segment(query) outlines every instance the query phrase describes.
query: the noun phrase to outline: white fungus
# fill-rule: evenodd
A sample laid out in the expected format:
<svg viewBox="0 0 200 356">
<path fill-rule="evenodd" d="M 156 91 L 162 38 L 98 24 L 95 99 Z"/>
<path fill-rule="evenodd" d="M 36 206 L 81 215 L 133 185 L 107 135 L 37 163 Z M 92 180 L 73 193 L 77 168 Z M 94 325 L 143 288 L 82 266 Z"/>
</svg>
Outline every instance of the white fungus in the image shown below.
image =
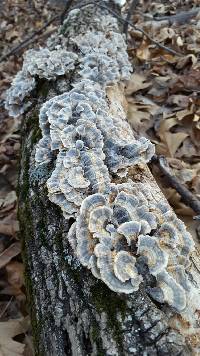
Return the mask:
<svg viewBox="0 0 200 356">
<path fill-rule="evenodd" d="M 60 207 L 65 218 L 76 218 L 68 233 L 69 242 L 80 262 L 90 270 L 96 278 L 100 279 L 113 291 L 127 294 L 138 290 L 145 277 L 138 266 L 141 262 L 147 265 L 149 273 L 155 277 L 156 287 L 148 289 L 149 294 L 158 302 L 168 304 L 180 312 L 186 308 L 188 296 L 191 290 L 191 284 L 188 277 L 187 268 L 194 245 L 191 237 L 184 225 L 170 209 L 167 205 L 154 201 L 151 188 L 143 183 L 134 182 L 128 178 L 128 169 L 135 165 L 141 165 L 149 161 L 154 153 L 154 146 L 144 137 L 136 140 L 127 121 L 123 106 L 119 103 L 115 114 L 110 112 L 109 102 L 106 89 L 128 78 L 131 70 L 124 40 L 118 29 L 116 20 L 109 15 L 104 16 L 102 23 L 98 18 L 93 19 L 97 25 L 97 31 L 92 31 L 83 24 L 83 35 L 75 36 L 76 17 L 80 15 L 80 10 L 74 10 L 69 14 L 66 24 L 72 20 L 75 34 L 69 40 L 76 45 L 76 53 L 67 51 L 65 47 L 66 42 L 61 33 L 57 45 L 55 37 L 48 41 L 49 48 L 28 51 L 25 56 L 23 67 L 14 79 L 11 87 L 7 92 L 6 107 L 12 116 L 17 116 L 24 112 L 31 104 L 30 94 L 36 86 L 38 77 L 52 80 L 64 75 L 76 67 L 77 76 L 72 84 L 72 89 L 45 102 L 40 109 L 39 120 L 42 137 L 36 147 L 35 161 L 37 166 L 47 163 L 57 155 L 55 167 L 47 183 L 49 199 Z M 122 183 L 114 183 L 113 177 L 117 177 Z M 117 5 L 123 6 L 125 2 L 116 0 Z"/>
</svg>

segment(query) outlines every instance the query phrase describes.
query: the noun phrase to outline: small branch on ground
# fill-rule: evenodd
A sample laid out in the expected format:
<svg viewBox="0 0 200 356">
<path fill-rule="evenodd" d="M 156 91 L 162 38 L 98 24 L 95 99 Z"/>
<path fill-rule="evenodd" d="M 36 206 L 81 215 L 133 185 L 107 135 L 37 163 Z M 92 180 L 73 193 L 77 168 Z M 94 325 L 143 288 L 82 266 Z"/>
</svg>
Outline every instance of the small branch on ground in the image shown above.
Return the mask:
<svg viewBox="0 0 200 356">
<path fill-rule="evenodd" d="M 131 17 L 139 2 L 139 0 L 132 0 L 131 5 L 129 7 L 126 19 L 125 18 L 126 22 L 124 24 L 123 31 L 127 36 L 128 28 L 128 23 L 131 19 Z"/>
<path fill-rule="evenodd" d="M 167 181 L 170 185 L 172 187 L 179 193 L 181 197 L 183 202 L 194 210 L 194 212 L 200 215 L 200 201 L 175 177 L 171 171 L 166 158 L 163 156 L 158 156 L 154 155 L 151 161 L 151 162 L 157 166 L 164 175 L 166 177 Z"/>
<path fill-rule="evenodd" d="M 44 30 L 51 24 L 56 20 L 59 19 L 60 15 L 56 15 L 46 23 L 46 24 L 36 31 L 26 39 L 19 44 L 15 47 L 11 49 L 8 53 L 4 55 L 0 58 L 0 62 L 1 62 L 8 59 L 11 55 L 13 55 L 17 53 L 21 50 L 28 46 L 29 44 L 35 41 L 37 36 L 41 35 Z"/>
<path fill-rule="evenodd" d="M 182 24 L 190 20 L 198 14 L 199 11 L 200 13 L 200 7 L 196 8 L 194 8 L 189 11 L 184 11 L 174 15 L 169 16 L 157 17 L 150 18 L 154 21 L 168 21 L 169 25 L 171 25 L 175 22 L 179 24 Z"/>
<path fill-rule="evenodd" d="M 179 56 L 183 56 L 184 55 L 168 47 L 161 44 L 148 35 L 148 33 L 142 29 L 133 24 L 129 19 L 133 10 L 136 6 L 138 1 L 137 0 L 132 2 L 130 9 L 130 13 L 128 14 L 126 19 L 124 19 L 114 11 L 109 8 L 101 3 L 94 3 L 93 1 L 85 3 L 73 8 L 74 9 L 80 8 L 92 4 L 98 6 L 107 10 L 114 16 L 122 23 L 124 24 L 124 28 L 126 34 L 127 31 L 129 26 L 142 33 L 147 39 L 158 47 L 172 54 Z M 38 30 L 36 31 L 29 37 L 20 43 L 20 44 L 13 48 L 7 53 L 1 57 L 0 58 L 0 62 L 1 62 L 8 59 L 11 55 L 15 55 L 16 54 L 21 50 L 25 48 L 31 43 L 35 41 L 38 36 L 40 36 L 45 29 L 56 20 L 60 18 L 61 22 L 62 23 L 73 1 L 74 0 L 68 0 L 66 4 L 65 8 L 61 15 L 57 15 L 51 19 L 42 27 Z"/>
<path fill-rule="evenodd" d="M 62 13 L 60 19 L 61 17 L 61 24 L 62 24 L 64 20 L 66 15 L 68 12 L 68 11 L 72 4 L 74 0 L 67 0 L 66 2 L 64 11 Z"/>
<path fill-rule="evenodd" d="M 125 24 L 125 23 L 129 26 L 133 28 L 137 31 L 141 32 L 147 39 L 158 47 L 172 54 L 176 55 L 180 57 L 184 56 L 184 54 L 178 52 L 168 47 L 161 44 L 155 40 L 150 36 L 149 36 L 147 32 L 132 23 L 132 22 L 122 18 L 121 16 L 114 11 L 109 8 L 101 3 L 95 3 L 92 1 L 85 3 L 75 7 L 72 8 L 75 9 L 80 9 L 80 8 L 85 6 L 92 5 L 92 4 L 104 9 L 105 9 L 115 17 L 122 23 Z"/>
</svg>

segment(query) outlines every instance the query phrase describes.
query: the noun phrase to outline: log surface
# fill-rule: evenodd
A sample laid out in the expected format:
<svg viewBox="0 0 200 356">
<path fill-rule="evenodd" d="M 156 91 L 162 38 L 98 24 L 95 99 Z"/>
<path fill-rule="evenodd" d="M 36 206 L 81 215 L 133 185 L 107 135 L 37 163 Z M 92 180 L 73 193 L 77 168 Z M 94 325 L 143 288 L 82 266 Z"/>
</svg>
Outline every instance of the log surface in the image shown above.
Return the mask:
<svg viewBox="0 0 200 356">
<path fill-rule="evenodd" d="M 57 96 L 56 82 L 51 82 L 40 81 L 34 95 L 34 105 L 24 117 L 22 131 L 22 145 L 19 184 L 19 216 L 26 273 L 26 283 L 31 314 L 36 355 L 71 355 L 75 356 L 100 355 L 189 355 L 191 351 L 181 333 L 170 326 L 168 315 L 148 297 L 142 285 L 138 291 L 129 295 L 113 293 L 102 281 L 96 279 L 74 256 L 67 239 L 67 234 L 73 221 L 64 219 L 60 209 L 48 200 L 46 182 L 50 176 L 55 162 L 44 164 L 36 168 L 34 163 L 35 145 L 41 136 L 38 121 L 38 112 L 41 105 L 48 97 L 49 93 L 54 91 Z M 89 25 L 96 11 L 96 6 L 91 6 L 89 12 L 83 10 L 81 22 Z M 157 187 L 147 168 L 142 172 L 144 180 L 151 184 L 154 191 L 164 199 Z M 112 100 L 110 111 L 114 110 L 114 101 L 118 100 L 117 96 Z M 133 177 L 140 177 L 140 172 L 133 171 Z M 105 10 L 99 9 L 99 16 L 104 16 Z M 69 83 L 73 79 L 69 77 Z M 77 32 L 79 28 L 77 23 Z"/>
</svg>

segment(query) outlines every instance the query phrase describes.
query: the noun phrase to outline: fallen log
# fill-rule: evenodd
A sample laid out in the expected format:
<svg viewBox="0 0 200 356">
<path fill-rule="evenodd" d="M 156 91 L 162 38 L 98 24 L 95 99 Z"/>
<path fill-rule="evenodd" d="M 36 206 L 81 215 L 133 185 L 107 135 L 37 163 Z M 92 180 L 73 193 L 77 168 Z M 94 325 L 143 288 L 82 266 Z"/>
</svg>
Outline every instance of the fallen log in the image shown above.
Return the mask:
<svg viewBox="0 0 200 356">
<path fill-rule="evenodd" d="M 199 314 L 199 260 L 190 235 L 186 231 L 184 224 L 176 217 L 159 189 L 146 164 L 153 154 L 153 145 L 144 138 L 136 139 L 126 120 L 126 103 L 124 95 L 124 81 L 128 78 L 130 69 L 124 41 L 117 21 L 105 7 L 100 7 L 94 3 L 71 11 L 58 33 L 49 40 L 45 49 L 28 51 L 21 71 L 15 79 L 8 93 L 6 106 L 15 117 L 23 112 L 22 139 L 19 185 L 19 216 L 26 272 L 25 277 L 33 329 L 36 355 L 191 355 L 198 352 L 199 342 L 198 318 Z M 106 2 L 107 7 L 119 11 L 118 7 L 112 2 Z"/>
</svg>

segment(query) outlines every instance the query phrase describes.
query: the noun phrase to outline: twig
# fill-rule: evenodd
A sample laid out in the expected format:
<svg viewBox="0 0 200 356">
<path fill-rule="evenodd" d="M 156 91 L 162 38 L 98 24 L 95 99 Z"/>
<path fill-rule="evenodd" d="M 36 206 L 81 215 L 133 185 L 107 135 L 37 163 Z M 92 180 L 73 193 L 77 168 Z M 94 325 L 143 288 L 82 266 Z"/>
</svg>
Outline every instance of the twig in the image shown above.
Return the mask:
<svg viewBox="0 0 200 356">
<path fill-rule="evenodd" d="M 200 7 L 194 9 L 192 9 L 189 11 L 184 11 L 174 15 L 169 16 L 155 17 L 152 18 L 153 21 L 167 21 L 170 23 L 168 24 L 173 24 L 175 22 L 180 23 L 178 24 L 184 23 L 188 20 L 192 19 L 195 16 L 200 12 Z"/>
<path fill-rule="evenodd" d="M 58 14 L 51 19 L 42 27 L 33 33 L 33 34 L 23 41 L 18 45 L 12 49 L 6 54 L 4 55 L 0 58 L 0 62 L 4 61 L 5 60 L 12 55 L 17 53 L 19 51 L 25 47 L 27 47 L 30 43 L 34 41 L 35 37 L 39 35 L 52 23 L 60 17 Z"/>
<path fill-rule="evenodd" d="M 129 7 L 126 19 L 125 18 L 126 22 L 124 24 L 123 31 L 126 35 L 127 34 L 128 28 L 128 21 L 132 20 L 131 19 L 131 17 L 139 2 L 139 0 L 132 0 L 131 5 Z"/>
<path fill-rule="evenodd" d="M 12 295 L 10 299 L 8 302 L 5 307 L 0 314 L 0 319 L 1 319 L 10 305 L 14 297 Z"/>
<path fill-rule="evenodd" d="M 180 182 L 173 174 L 170 170 L 170 168 L 166 159 L 164 156 L 155 156 L 157 155 L 153 156 L 151 163 L 156 164 L 167 179 L 168 183 L 179 193 L 181 197 L 183 202 L 194 210 L 194 212 L 200 215 L 200 201 L 182 184 Z"/>
<path fill-rule="evenodd" d="M 105 9 L 115 17 L 122 23 L 125 24 L 126 22 L 129 26 L 142 33 L 147 39 L 158 47 L 172 54 L 179 56 L 184 56 L 183 54 L 176 51 L 168 47 L 161 44 L 149 36 L 147 32 L 133 24 L 133 23 L 125 19 L 124 19 L 114 11 L 101 3 L 94 3 L 93 1 L 89 1 L 89 2 L 82 4 L 81 3 L 78 7 L 74 7 L 71 9 L 79 9 L 82 7 L 90 5 L 95 5 L 101 8 Z"/>
<path fill-rule="evenodd" d="M 64 20 L 66 15 L 68 12 L 68 11 L 74 0 L 67 0 L 65 6 L 65 8 L 61 15 L 60 20 L 61 18 L 61 24 L 62 24 Z"/>
<path fill-rule="evenodd" d="M 39 35 L 52 23 L 60 17 L 64 19 L 67 13 L 69 8 L 74 0 L 68 0 L 65 9 L 61 15 L 57 15 L 51 19 L 42 27 L 40 29 L 36 31 L 29 37 L 23 41 L 18 45 L 12 49 L 6 54 L 4 55 L 0 58 L 0 62 L 4 61 L 5 60 L 12 55 L 17 53 L 20 50 L 26 47 L 32 42 L 34 41 L 35 37 Z M 128 25 L 138 31 L 142 33 L 148 39 L 158 47 L 168 52 L 178 56 L 182 56 L 184 55 L 172 49 L 161 44 L 150 37 L 147 33 L 147 32 L 142 29 L 138 27 L 128 20 L 124 19 L 114 11 L 109 8 L 106 6 L 100 3 L 96 3 L 92 2 L 86 2 L 88 3 L 81 4 L 77 7 L 73 7 L 72 9 L 75 9 L 83 7 L 89 5 L 95 5 L 105 9 L 116 17 L 121 22 Z"/>
</svg>

